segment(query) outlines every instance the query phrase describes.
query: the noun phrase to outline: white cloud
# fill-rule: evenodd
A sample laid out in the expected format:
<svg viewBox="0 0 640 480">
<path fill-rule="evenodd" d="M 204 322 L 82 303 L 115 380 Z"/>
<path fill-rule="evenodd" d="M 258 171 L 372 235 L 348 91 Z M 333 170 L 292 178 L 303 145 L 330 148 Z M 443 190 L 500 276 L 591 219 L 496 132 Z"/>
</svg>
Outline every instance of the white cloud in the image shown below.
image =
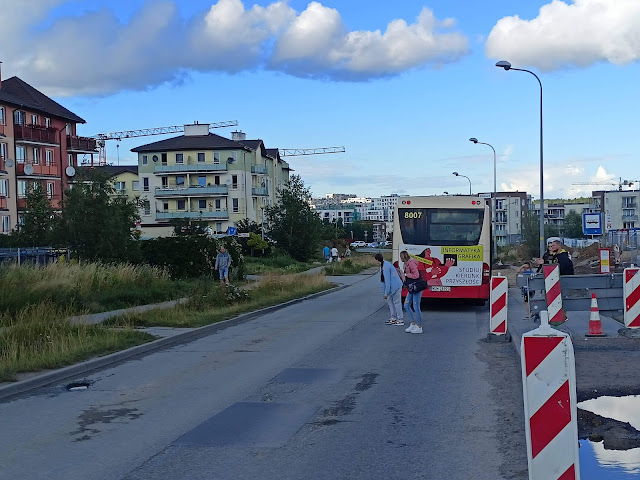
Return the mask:
<svg viewBox="0 0 640 480">
<path fill-rule="evenodd" d="M 543 71 L 547 71 L 569 67 L 585 67 L 598 62 L 610 62 L 616 64 L 625 64 L 640 60 L 640 37 L 637 33 L 640 22 L 640 0 L 576 0 L 572 3 L 554 0 L 540 8 L 538 17 L 531 20 L 525 20 L 516 15 L 500 19 L 493 28 L 485 45 L 486 55 L 492 58 L 510 61 L 513 65 L 531 66 Z"/>
<path fill-rule="evenodd" d="M 181 19 L 176 0 L 149 0 L 124 24 L 108 6 L 71 17 L 55 17 L 55 8 L 73 0 L 0 0 L 0 52 L 5 74 L 15 74 L 51 95 L 83 95 L 108 94 L 124 89 L 144 89 L 168 82 L 180 82 L 191 71 L 217 71 L 231 73 L 265 67 L 297 76 L 365 81 L 374 78 L 399 74 L 409 69 L 457 61 L 468 49 L 466 36 L 449 30 L 456 25 L 453 19 L 437 20 L 429 9 L 423 9 L 415 23 L 409 24 L 401 19 L 392 20 L 385 31 L 347 31 L 339 12 L 312 1 L 303 12 L 297 12 L 284 0 L 275 1 L 264 7 L 256 5 L 246 9 L 242 0 L 219 0 L 205 11 L 187 20 Z M 72 54 L 62 54 L 72 46 Z"/>
</svg>

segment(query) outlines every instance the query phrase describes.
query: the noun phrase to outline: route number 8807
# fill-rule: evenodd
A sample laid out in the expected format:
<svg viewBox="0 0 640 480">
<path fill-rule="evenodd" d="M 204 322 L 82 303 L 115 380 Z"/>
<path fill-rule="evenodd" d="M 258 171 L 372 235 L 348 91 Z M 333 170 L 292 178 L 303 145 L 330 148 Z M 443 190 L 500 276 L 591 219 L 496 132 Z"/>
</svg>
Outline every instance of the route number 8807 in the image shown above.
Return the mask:
<svg viewBox="0 0 640 480">
<path fill-rule="evenodd" d="M 414 212 L 416 211 L 407 211 L 409 212 L 404 212 L 404 218 L 407 219 L 420 219 L 422 215 L 422 212 L 420 211 Z"/>
</svg>

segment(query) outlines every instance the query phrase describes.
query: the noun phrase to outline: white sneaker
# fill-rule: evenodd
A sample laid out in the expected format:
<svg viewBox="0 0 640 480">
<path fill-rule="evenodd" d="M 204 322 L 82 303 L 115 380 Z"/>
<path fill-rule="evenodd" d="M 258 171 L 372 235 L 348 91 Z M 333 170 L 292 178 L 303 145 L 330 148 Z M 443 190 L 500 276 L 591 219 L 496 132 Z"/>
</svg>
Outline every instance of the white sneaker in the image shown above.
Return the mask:
<svg viewBox="0 0 640 480">
<path fill-rule="evenodd" d="M 408 333 L 417 334 L 422 334 L 423 332 L 423 331 L 422 327 L 416 325 L 412 326 L 415 327 Z"/>
<path fill-rule="evenodd" d="M 410 333 L 411 333 L 414 328 L 415 326 L 416 328 L 416 325 L 412 323 L 411 323 L 408 328 L 405 329 L 405 332 Z"/>
</svg>

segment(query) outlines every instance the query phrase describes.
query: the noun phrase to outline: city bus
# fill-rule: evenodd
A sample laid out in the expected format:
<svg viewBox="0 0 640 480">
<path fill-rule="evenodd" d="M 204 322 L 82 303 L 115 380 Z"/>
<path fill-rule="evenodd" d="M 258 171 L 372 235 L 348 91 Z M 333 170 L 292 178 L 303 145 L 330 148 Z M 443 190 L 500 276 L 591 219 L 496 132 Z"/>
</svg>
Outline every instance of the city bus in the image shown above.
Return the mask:
<svg viewBox="0 0 640 480">
<path fill-rule="evenodd" d="M 478 305 L 484 305 L 489 296 L 489 284 L 491 273 L 491 217 L 490 208 L 485 199 L 472 196 L 417 196 L 419 197 L 400 197 L 395 210 L 393 229 L 393 262 L 402 270 L 403 264 L 399 257 L 400 252 L 405 251 L 418 261 L 421 278 L 426 280 L 427 288 L 421 292 L 423 298 L 433 298 L 470 299 Z M 405 296 L 407 292 L 406 287 L 401 295 Z"/>
</svg>

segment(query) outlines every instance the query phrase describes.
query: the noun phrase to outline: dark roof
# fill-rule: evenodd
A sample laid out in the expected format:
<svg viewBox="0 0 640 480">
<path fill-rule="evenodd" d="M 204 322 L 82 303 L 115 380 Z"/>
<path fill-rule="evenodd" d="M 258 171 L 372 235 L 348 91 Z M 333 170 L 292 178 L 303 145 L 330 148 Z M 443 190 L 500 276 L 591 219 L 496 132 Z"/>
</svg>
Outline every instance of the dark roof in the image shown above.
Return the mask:
<svg viewBox="0 0 640 480">
<path fill-rule="evenodd" d="M 15 76 L 1 82 L 0 87 L 0 101 L 26 108 L 77 123 L 86 123 L 86 121 L 42 93 L 19 78 Z"/>
<path fill-rule="evenodd" d="M 187 150 L 220 149 L 241 149 L 250 150 L 250 148 L 240 143 L 212 133 L 207 134 L 209 135 L 193 136 L 183 135 L 144 145 L 131 149 L 132 152 L 153 152 L 164 151 Z"/>
<path fill-rule="evenodd" d="M 78 167 L 81 169 L 85 169 L 89 170 L 92 169 L 103 170 L 108 173 L 109 177 L 113 177 L 117 175 L 122 173 L 129 172 L 138 175 L 138 165 L 124 165 L 120 166 L 110 165 L 94 167 Z"/>
<path fill-rule="evenodd" d="M 276 149 L 266 149 L 266 154 L 271 157 L 280 161 L 281 160 L 279 152 L 279 149 L 275 148 Z"/>
</svg>

